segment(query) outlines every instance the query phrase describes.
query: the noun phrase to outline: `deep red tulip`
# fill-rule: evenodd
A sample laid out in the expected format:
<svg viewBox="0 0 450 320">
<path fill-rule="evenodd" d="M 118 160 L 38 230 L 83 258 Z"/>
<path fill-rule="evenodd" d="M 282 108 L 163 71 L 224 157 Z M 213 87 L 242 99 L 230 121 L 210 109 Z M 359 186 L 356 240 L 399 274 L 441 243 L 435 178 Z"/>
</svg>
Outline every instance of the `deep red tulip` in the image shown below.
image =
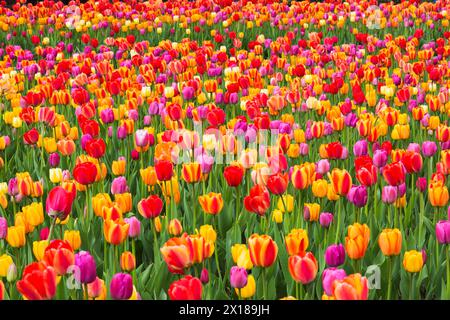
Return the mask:
<svg viewBox="0 0 450 320">
<path fill-rule="evenodd" d="M 288 175 L 286 174 L 277 173 L 270 176 L 267 181 L 267 187 L 271 193 L 276 194 L 274 195 L 279 195 L 283 194 L 286 190 L 288 185 L 289 179 Z"/>
<path fill-rule="evenodd" d="M 37 143 L 39 139 L 39 133 L 37 129 L 36 128 L 32 128 L 32 129 L 26 132 L 23 136 L 24 143 L 28 145 L 33 145 Z"/>
<path fill-rule="evenodd" d="M 232 187 L 236 187 L 240 185 L 242 183 L 243 177 L 245 173 L 245 169 L 240 165 L 235 164 L 237 165 L 231 165 L 226 167 L 223 174 L 228 186 Z"/>
<path fill-rule="evenodd" d="M 53 240 L 45 250 L 43 260 L 47 265 L 52 266 L 58 275 L 62 275 L 66 274 L 68 268 L 75 263 L 75 258 L 74 253 L 72 248 L 68 242 L 64 240 Z"/>
<path fill-rule="evenodd" d="M 91 184 L 95 182 L 98 171 L 97 166 L 93 163 L 89 161 L 81 163 L 80 163 L 76 165 L 73 171 L 73 175 L 75 180 L 79 183 L 83 185 L 87 185 Z"/>
<path fill-rule="evenodd" d="M 62 187 L 58 186 L 51 190 L 48 194 L 46 201 L 46 211 L 49 216 L 53 218 L 57 217 L 61 220 L 65 220 L 68 214 L 69 215 L 71 211 L 74 198 L 73 194 Z"/>
<path fill-rule="evenodd" d="M 163 208 L 163 202 L 160 197 L 156 195 L 152 195 L 145 199 L 142 199 L 138 204 L 138 210 L 140 214 L 144 217 L 148 219 L 151 218 L 155 218 L 159 216 Z"/>
<path fill-rule="evenodd" d="M 22 279 L 17 282 L 17 288 L 20 293 L 28 300 L 48 300 L 53 298 L 56 293 L 56 274 L 54 270 L 51 266 L 47 266 L 41 262 L 34 262 L 24 268 Z"/>
<path fill-rule="evenodd" d="M 106 149 L 106 145 L 103 139 L 101 138 L 97 138 L 99 139 L 92 139 L 87 142 L 85 147 L 86 151 L 91 157 L 99 159 L 100 158 L 104 155 Z"/>
<path fill-rule="evenodd" d="M 167 160 L 159 160 L 155 165 L 155 169 L 158 181 L 166 181 L 171 180 L 171 179 L 173 175 L 173 163 Z"/>
<path fill-rule="evenodd" d="M 171 300 L 201 300 L 202 296 L 202 285 L 201 281 L 197 278 L 190 275 L 188 275 L 183 278 L 179 280 L 173 282 L 170 286 L 168 292 Z"/>
<path fill-rule="evenodd" d="M 386 165 L 383 169 L 383 176 L 388 184 L 392 186 L 396 186 L 400 185 L 405 182 L 405 177 L 406 171 L 402 163 L 400 162 L 397 162 Z"/>
<path fill-rule="evenodd" d="M 264 215 L 270 206 L 270 195 L 267 189 L 263 186 L 259 185 L 256 185 L 250 189 L 250 195 L 244 198 L 244 205 L 247 210 L 255 213 L 261 216 Z"/>
</svg>

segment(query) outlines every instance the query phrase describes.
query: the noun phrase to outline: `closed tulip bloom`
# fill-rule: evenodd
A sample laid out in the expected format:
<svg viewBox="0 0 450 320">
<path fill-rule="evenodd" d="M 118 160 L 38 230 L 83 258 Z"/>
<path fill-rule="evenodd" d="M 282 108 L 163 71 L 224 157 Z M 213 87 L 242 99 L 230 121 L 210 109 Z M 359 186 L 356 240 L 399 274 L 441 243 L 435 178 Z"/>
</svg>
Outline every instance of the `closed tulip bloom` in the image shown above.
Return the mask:
<svg viewBox="0 0 450 320">
<path fill-rule="evenodd" d="M 19 226 L 13 226 L 8 228 L 7 235 L 6 239 L 9 245 L 14 248 L 19 248 L 24 246 L 26 242 L 25 233 L 25 227 L 21 225 Z"/>
<path fill-rule="evenodd" d="M 178 236 L 179 235 L 182 233 L 183 229 L 181 222 L 177 219 L 172 219 L 169 223 L 168 230 L 170 235 Z"/>
<path fill-rule="evenodd" d="M 222 209 L 224 204 L 223 202 L 222 195 L 221 193 L 217 193 L 211 192 L 209 193 L 198 197 L 198 200 L 204 212 L 210 214 L 215 215 L 219 213 Z"/>
<path fill-rule="evenodd" d="M 312 191 L 314 196 L 317 197 L 322 198 L 327 196 L 328 188 L 328 184 L 326 180 L 324 179 L 316 179 L 312 184 Z"/>
<path fill-rule="evenodd" d="M 381 149 L 377 150 L 376 150 L 373 155 L 373 163 L 377 168 L 381 168 L 385 166 L 387 162 L 388 159 L 388 155 L 386 151 Z"/>
<path fill-rule="evenodd" d="M 393 204 L 398 198 L 398 188 L 393 186 L 384 186 L 382 190 L 382 201 L 389 204 Z"/>
<path fill-rule="evenodd" d="M 127 192 L 129 191 L 126 178 L 122 176 L 121 176 L 114 179 L 113 180 L 111 184 L 111 192 L 113 195 L 126 193 Z"/>
<path fill-rule="evenodd" d="M 378 243 L 382 252 L 386 256 L 394 256 L 399 255 L 401 250 L 402 244 L 402 235 L 400 229 L 384 229 L 381 233 L 378 239 Z"/>
<path fill-rule="evenodd" d="M 73 170 L 73 176 L 75 180 L 79 183 L 83 185 L 89 185 L 95 182 L 98 172 L 97 166 L 93 163 L 89 161 L 77 164 Z"/>
<path fill-rule="evenodd" d="M 199 232 L 202 237 L 206 240 L 214 243 L 215 242 L 217 238 L 217 234 L 212 225 L 202 225 Z"/>
<path fill-rule="evenodd" d="M 325 251 L 325 263 L 330 267 L 337 267 L 344 264 L 345 260 L 345 253 L 344 246 L 341 244 L 333 244 L 329 246 L 328 246 L 326 250 Z"/>
<path fill-rule="evenodd" d="M 367 188 L 364 186 L 352 186 L 348 194 L 347 195 L 347 199 L 358 208 L 364 207 L 367 204 L 368 196 Z"/>
<path fill-rule="evenodd" d="M 8 223 L 5 217 L 0 217 L 0 239 L 5 239 L 7 236 L 8 227 Z"/>
<path fill-rule="evenodd" d="M 64 240 L 68 242 L 74 251 L 78 250 L 80 248 L 81 244 L 81 242 L 80 231 L 76 230 L 66 230 L 64 233 Z"/>
<path fill-rule="evenodd" d="M 76 280 L 80 283 L 85 284 L 89 284 L 95 281 L 97 277 L 96 272 L 96 264 L 95 260 L 89 252 L 85 251 L 81 251 L 75 255 L 75 265 L 79 268 L 79 272 L 75 274 Z"/>
<path fill-rule="evenodd" d="M 215 247 L 213 242 L 205 240 L 201 235 L 197 234 L 198 235 L 189 235 L 187 238 L 187 242 L 189 249 L 189 251 L 193 253 L 192 259 L 193 263 L 202 263 L 206 259 L 212 256 L 214 252 Z"/>
<path fill-rule="evenodd" d="M 422 253 L 415 250 L 411 250 L 404 253 L 403 266 L 406 271 L 412 273 L 416 273 L 422 270 L 424 263 L 423 257 Z"/>
<path fill-rule="evenodd" d="M 347 253 L 350 259 L 358 260 L 363 258 L 367 249 L 368 243 L 370 239 L 370 231 L 369 227 L 365 224 L 362 225 L 358 223 L 356 223 L 348 227 L 348 235 L 345 240 L 345 245 Z"/>
<path fill-rule="evenodd" d="M 309 168 L 305 166 L 303 166 L 296 165 L 293 169 L 291 176 L 291 181 L 294 187 L 294 188 L 302 190 L 306 189 L 310 184 L 310 175 Z"/>
<path fill-rule="evenodd" d="M 136 260 L 134 255 L 129 251 L 126 251 L 122 253 L 120 260 L 120 265 L 122 270 L 125 271 L 129 272 L 134 270 L 136 267 Z"/>
<path fill-rule="evenodd" d="M 192 163 L 183 164 L 182 171 L 182 176 L 183 180 L 187 183 L 195 183 L 199 182 L 202 176 L 202 172 L 200 163 L 196 162 L 192 162 Z"/>
<path fill-rule="evenodd" d="M 57 240 L 53 240 L 47 247 L 44 252 L 43 261 L 48 265 L 52 266 L 58 275 L 65 275 L 69 267 L 74 264 L 75 258 L 73 251 L 73 249 L 67 241 Z"/>
<path fill-rule="evenodd" d="M 171 300 L 201 300 L 202 296 L 202 285 L 201 280 L 197 278 L 190 275 L 188 275 L 183 278 L 172 283 L 169 288 L 168 293 Z"/>
<path fill-rule="evenodd" d="M 446 206 L 449 200 L 449 192 L 447 187 L 440 181 L 439 182 L 435 182 L 430 184 L 428 190 L 428 194 L 429 200 L 432 206 L 437 207 L 442 207 Z"/>
<path fill-rule="evenodd" d="M 262 217 L 270 207 L 270 194 L 264 186 L 258 185 L 254 185 L 250 190 L 250 194 L 244 198 L 244 205 L 247 211 L 256 213 Z"/>
<path fill-rule="evenodd" d="M 160 251 L 171 273 L 180 274 L 184 274 L 184 269 L 189 267 L 192 265 L 194 257 L 194 253 L 188 243 L 186 233 L 181 237 L 175 237 L 168 240 L 163 246 Z"/>
<path fill-rule="evenodd" d="M 433 141 L 424 141 L 422 144 L 422 154 L 426 157 L 432 157 L 436 153 L 438 149 L 436 143 Z"/>
<path fill-rule="evenodd" d="M 140 169 L 140 175 L 144 184 L 148 186 L 153 186 L 157 184 L 157 177 L 155 168 L 150 166 L 144 169 Z"/>
<path fill-rule="evenodd" d="M 340 280 L 335 280 L 333 283 L 333 296 L 338 300 L 367 300 L 369 291 L 368 282 L 368 278 L 364 277 L 359 274 L 352 274 Z"/>
<path fill-rule="evenodd" d="M 113 161 L 112 164 L 112 171 L 115 176 L 120 176 L 125 174 L 126 168 L 126 159 L 123 157 L 118 157 L 120 158 L 116 161 Z"/>
<path fill-rule="evenodd" d="M 340 280 L 344 279 L 347 275 L 344 269 L 330 268 L 328 268 L 323 271 L 322 276 L 322 286 L 327 296 L 332 296 L 333 294 L 333 284 L 335 280 Z"/>
<path fill-rule="evenodd" d="M 46 211 L 49 216 L 53 218 L 58 218 L 64 220 L 70 213 L 72 209 L 72 204 L 74 199 L 73 194 L 67 191 L 61 186 L 57 186 L 51 190 L 48 194 L 46 202 Z"/>
<path fill-rule="evenodd" d="M 403 164 L 399 162 L 394 162 L 396 163 L 389 164 L 384 167 L 382 172 L 385 179 L 388 184 L 392 186 L 397 186 L 405 182 L 405 178 L 406 170 Z"/>
<path fill-rule="evenodd" d="M 340 169 L 336 168 L 334 169 L 333 169 L 330 175 L 330 180 L 332 184 L 334 191 L 339 195 L 347 195 L 352 185 L 352 180 L 350 174 L 344 169 Z"/>
<path fill-rule="evenodd" d="M 329 160 L 325 159 L 320 159 L 316 164 L 316 172 L 322 175 L 325 175 L 330 169 L 330 165 Z"/>
<path fill-rule="evenodd" d="M 122 243 L 126 239 L 128 235 L 129 225 L 123 221 L 118 220 L 116 221 L 110 219 L 106 219 L 103 224 L 104 234 L 105 240 L 109 243 L 114 245 L 118 245 Z"/>
<path fill-rule="evenodd" d="M 441 244 L 450 244 L 450 221 L 446 220 L 442 220 L 444 221 L 439 221 L 436 225 L 436 233 L 437 241 Z"/>
<path fill-rule="evenodd" d="M 11 256 L 7 255 L 8 254 L 4 254 L 0 256 L 0 277 L 6 277 L 8 272 L 9 267 L 13 264 L 13 260 L 12 260 Z"/>
<path fill-rule="evenodd" d="M 249 270 L 253 268 L 253 265 L 251 260 L 249 251 L 246 245 L 244 244 L 236 244 L 231 247 L 231 251 L 234 263 L 241 267 L 245 268 L 245 269 Z"/>
<path fill-rule="evenodd" d="M 204 268 L 203 267 L 201 274 L 200 279 L 203 284 L 207 284 L 209 281 L 209 274 L 208 269 Z"/>
<path fill-rule="evenodd" d="M 242 165 L 238 164 L 231 164 L 225 168 L 223 173 L 225 180 L 230 187 L 235 187 L 239 186 L 242 182 L 245 172 L 245 170 Z"/>
<path fill-rule="evenodd" d="M 419 153 L 411 151 L 406 151 L 403 156 L 401 160 L 405 168 L 408 173 L 416 173 L 422 171 L 423 161 L 422 157 Z"/>
<path fill-rule="evenodd" d="M 253 234 L 248 240 L 248 246 L 251 260 L 254 266 L 261 267 L 269 267 L 275 262 L 277 255 L 278 251 L 278 247 L 276 243 L 272 239 L 270 236 L 266 235 Z"/>
<path fill-rule="evenodd" d="M 110 290 L 111 298 L 115 300 L 128 300 L 131 296 L 133 292 L 133 281 L 131 275 L 124 273 L 117 273 L 112 277 L 110 285 Z"/>
<path fill-rule="evenodd" d="M 249 275 L 247 279 L 247 285 L 244 287 L 240 289 L 235 289 L 236 294 L 238 294 L 241 298 L 246 299 L 253 297 L 256 291 L 256 282 L 253 275 Z"/>
<path fill-rule="evenodd" d="M 319 218 L 319 222 L 321 226 L 325 228 L 329 228 L 334 218 L 332 213 L 326 212 L 324 212 L 320 214 Z"/>
<path fill-rule="evenodd" d="M 106 298 L 106 292 L 107 290 L 105 285 L 104 280 L 100 279 L 101 278 L 96 277 L 94 281 L 90 283 L 87 284 L 88 290 L 88 294 L 90 299 L 101 300 L 105 300 Z"/>
<path fill-rule="evenodd" d="M 235 288 L 240 289 L 246 286 L 247 284 L 248 279 L 248 275 L 246 269 L 237 266 L 233 266 L 230 271 L 230 281 L 231 287 Z"/>
<path fill-rule="evenodd" d="M 128 237 L 133 238 L 138 238 L 141 232 L 141 224 L 139 220 L 134 216 L 132 216 L 132 217 L 124 219 L 125 223 L 129 224 Z"/>
<path fill-rule="evenodd" d="M 283 174 L 278 173 L 273 175 L 269 176 L 267 183 L 267 187 L 272 194 L 279 195 L 283 194 L 286 190 L 289 182 L 287 173 L 283 175 Z"/>
<path fill-rule="evenodd" d="M 305 254 L 309 244 L 309 241 L 307 231 L 303 229 L 292 229 L 290 233 L 285 237 L 285 242 L 287 251 L 290 256 L 297 255 L 303 255 Z"/>
<path fill-rule="evenodd" d="M 60 183 L 62 180 L 63 176 L 61 168 L 51 168 L 49 171 L 49 177 L 51 182 L 55 184 L 58 183 Z"/>
<path fill-rule="evenodd" d="M 50 300 L 55 296 L 56 292 L 56 273 L 52 267 L 40 262 L 34 262 L 24 268 L 22 279 L 18 281 L 16 285 L 18 290 L 22 295 L 22 296 L 28 300 Z"/>
<path fill-rule="evenodd" d="M 170 181 L 173 175 L 173 163 L 167 160 L 159 160 L 155 165 L 155 169 L 158 181 Z"/>
<path fill-rule="evenodd" d="M 353 147 L 353 151 L 354 155 L 358 157 L 360 156 L 367 155 L 368 151 L 368 144 L 366 140 L 360 140 L 356 142 Z"/>
<path fill-rule="evenodd" d="M 135 143 L 137 147 L 146 147 L 149 143 L 149 135 L 148 131 L 144 129 L 140 129 L 135 132 Z"/>
<path fill-rule="evenodd" d="M 312 253 L 308 252 L 303 256 L 295 255 L 289 257 L 288 261 L 288 265 L 290 273 L 294 280 L 301 283 L 305 285 L 313 281 L 316 277 L 318 270 L 318 265 L 317 261 Z"/>
<path fill-rule="evenodd" d="M 427 178 L 423 177 L 419 177 L 416 182 L 416 187 L 419 191 L 419 192 L 423 193 L 427 188 Z"/>
<path fill-rule="evenodd" d="M 152 195 L 144 199 L 142 199 L 138 204 L 138 210 L 141 215 L 143 217 L 148 219 L 158 217 L 162 211 L 163 207 L 163 201 L 156 195 Z"/>
</svg>

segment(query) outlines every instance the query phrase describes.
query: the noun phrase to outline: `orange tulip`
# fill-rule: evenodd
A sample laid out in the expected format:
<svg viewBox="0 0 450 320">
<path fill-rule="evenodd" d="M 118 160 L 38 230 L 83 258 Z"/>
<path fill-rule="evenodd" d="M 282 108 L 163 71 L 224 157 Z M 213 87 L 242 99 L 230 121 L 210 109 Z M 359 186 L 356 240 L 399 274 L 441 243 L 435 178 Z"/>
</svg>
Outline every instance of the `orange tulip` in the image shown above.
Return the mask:
<svg viewBox="0 0 450 320">
<path fill-rule="evenodd" d="M 355 259 L 355 260 L 363 258 L 365 254 L 368 244 L 370 237 L 370 229 L 366 224 L 362 225 L 358 223 L 356 223 L 348 227 L 348 235 L 345 240 L 345 244 L 347 253 L 350 259 Z"/>
<path fill-rule="evenodd" d="M 330 180 L 332 184 L 334 191 L 339 195 L 347 195 L 352 185 L 352 180 L 351 175 L 346 171 L 348 170 L 335 168 L 332 171 L 329 175 Z"/>
<path fill-rule="evenodd" d="M 222 209 L 224 204 L 223 201 L 221 193 L 217 193 L 211 192 L 210 193 L 198 197 L 198 200 L 204 212 L 214 215 L 218 214 Z"/>
<path fill-rule="evenodd" d="M 400 254 L 402 243 L 402 235 L 400 230 L 396 228 L 397 229 L 384 229 L 381 233 L 378 239 L 378 243 L 382 252 L 386 256 L 395 256 Z"/>
<path fill-rule="evenodd" d="M 119 220 L 115 221 L 108 219 L 104 221 L 104 235 L 107 242 L 111 244 L 116 245 L 120 244 L 125 240 L 128 235 L 128 233 L 129 225 L 123 221 Z"/>
<path fill-rule="evenodd" d="M 285 238 L 285 242 L 287 251 L 290 256 L 297 255 L 304 255 L 309 244 L 309 241 L 307 231 L 303 229 L 293 229 Z"/>
<path fill-rule="evenodd" d="M 314 256 L 311 252 L 309 252 L 302 256 L 298 255 L 290 256 L 288 260 L 288 265 L 290 274 L 296 282 L 300 282 L 304 285 L 309 283 L 313 281 L 316 277 L 318 270 L 318 263 Z"/>
<path fill-rule="evenodd" d="M 191 250 L 187 240 L 187 235 L 186 233 L 182 236 L 169 239 L 163 246 L 160 251 L 167 265 L 170 272 L 177 274 L 184 274 L 184 269 L 190 267 L 194 260 L 194 252 Z"/>
<path fill-rule="evenodd" d="M 266 235 L 253 234 L 248 240 L 248 246 L 251 260 L 254 266 L 265 267 L 269 267 L 275 262 L 277 255 L 278 251 L 278 247 L 276 243 L 272 239 L 270 236 Z"/>
<path fill-rule="evenodd" d="M 333 296 L 338 300 L 367 300 L 369 288 L 368 287 L 368 281 L 366 277 L 363 277 L 359 274 L 353 274 L 348 276 L 341 280 L 335 280 L 333 284 Z"/>
</svg>

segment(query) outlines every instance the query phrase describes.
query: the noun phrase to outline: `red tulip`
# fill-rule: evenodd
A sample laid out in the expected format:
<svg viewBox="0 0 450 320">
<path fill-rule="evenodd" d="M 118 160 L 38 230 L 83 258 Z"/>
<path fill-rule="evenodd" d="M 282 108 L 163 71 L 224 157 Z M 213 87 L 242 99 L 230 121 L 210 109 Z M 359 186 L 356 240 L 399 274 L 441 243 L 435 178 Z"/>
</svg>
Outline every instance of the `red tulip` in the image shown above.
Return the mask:
<svg viewBox="0 0 450 320">
<path fill-rule="evenodd" d="M 188 275 L 183 278 L 179 280 L 175 281 L 170 285 L 168 293 L 171 300 L 201 300 L 202 294 L 202 285 L 201 281 L 197 278 L 190 275 Z"/>
<path fill-rule="evenodd" d="M 46 201 L 46 209 L 47 213 L 50 217 L 54 218 L 58 217 L 60 220 L 64 220 L 70 213 L 72 209 L 72 205 L 74 198 L 73 193 L 66 191 L 62 186 L 57 186 L 51 190 L 48 194 Z"/>
<path fill-rule="evenodd" d="M 94 120 L 88 120 L 80 121 L 79 119 L 80 126 L 83 134 L 89 134 L 93 137 L 97 137 L 99 134 L 100 128 L 98 123 Z"/>
<path fill-rule="evenodd" d="M 166 181 L 171 180 L 171 179 L 173 175 L 173 165 L 170 161 L 166 160 L 159 160 L 155 165 L 155 169 L 158 181 Z"/>
<path fill-rule="evenodd" d="M 296 282 L 300 282 L 304 285 L 309 283 L 313 281 L 316 277 L 318 270 L 318 265 L 317 261 L 312 253 L 308 252 L 303 256 L 295 255 L 289 257 L 288 261 L 288 265 L 290 273 L 293 278 Z"/>
<path fill-rule="evenodd" d="M 54 270 L 51 266 L 47 266 L 43 263 L 39 262 L 34 262 L 24 268 L 22 279 L 17 282 L 17 288 L 20 293 L 28 300 L 48 300 L 53 298 L 56 293 L 56 274 Z"/>
<path fill-rule="evenodd" d="M 138 210 L 140 214 L 144 217 L 148 219 L 151 218 L 155 218 L 159 216 L 162 210 L 163 206 L 163 201 L 156 195 L 152 195 L 145 199 L 142 199 L 138 204 Z"/>
<path fill-rule="evenodd" d="M 406 151 L 403 156 L 401 160 L 405 168 L 408 173 L 416 173 L 421 171 L 423 166 L 423 161 L 422 157 L 419 153 L 412 151 Z"/>
<path fill-rule="evenodd" d="M 89 161 L 86 162 L 80 163 L 76 165 L 73 171 L 73 175 L 75 180 L 79 183 L 83 185 L 88 185 L 94 183 L 98 172 L 97 167 L 94 163 L 93 163 Z"/>
<path fill-rule="evenodd" d="M 103 139 L 101 138 L 97 138 L 99 139 L 92 139 L 87 142 L 85 147 L 86 151 L 89 155 L 90 156 L 97 159 L 101 158 L 104 154 L 106 149 L 106 145 Z"/>
<path fill-rule="evenodd" d="M 388 184 L 392 186 L 398 186 L 405 182 L 405 177 L 406 171 L 404 165 L 400 162 L 396 162 L 386 165 L 383 169 L 383 176 Z"/>
<path fill-rule="evenodd" d="M 331 142 L 333 143 L 329 143 L 326 147 L 327 154 L 329 159 L 341 159 L 342 157 L 343 151 L 344 149 L 342 145 L 338 142 Z"/>
<path fill-rule="evenodd" d="M 270 205 L 270 194 L 264 186 L 256 185 L 250 189 L 250 195 L 244 198 L 244 205 L 247 210 L 255 213 L 261 216 L 265 214 L 265 212 L 269 209 Z"/>
<path fill-rule="evenodd" d="M 32 128 L 32 129 L 26 132 L 23 136 L 24 143 L 28 145 L 33 145 L 37 143 L 39 139 L 39 133 L 36 128 Z"/>
<path fill-rule="evenodd" d="M 70 266 L 74 264 L 75 258 L 72 248 L 68 242 L 64 240 L 53 240 L 45 250 L 43 260 L 47 265 L 52 266 L 58 275 L 62 275 L 66 274 L 67 270 Z"/>
<path fill-rule="evenodd" d="M 240 165 L 230 165 L 225 168 L 223 174 L 228 186 L 232 187 L 236 187 L 240 185 L 243 179 L 245 172 L 244 168 Z"/>
<path fill-rule="evenodd" d="M 274 195 L 279 195 L 283 194 L 286 190 L 288 185 L 289 179 L 288 175 L 286 174 L 282 175 L 284 174 L 277 173 L 277 174 L 272 175 L 268 178 L 267 183 L 267 187 L 271 193 L 276 194 Z"/>
</svg>

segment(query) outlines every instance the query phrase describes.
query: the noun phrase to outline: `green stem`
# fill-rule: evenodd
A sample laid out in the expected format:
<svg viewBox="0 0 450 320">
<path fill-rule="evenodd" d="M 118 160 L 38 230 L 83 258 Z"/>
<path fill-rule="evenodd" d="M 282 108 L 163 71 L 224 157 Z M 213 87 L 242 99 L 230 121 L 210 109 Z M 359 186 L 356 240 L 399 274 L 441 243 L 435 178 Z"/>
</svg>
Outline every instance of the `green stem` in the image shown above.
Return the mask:
<svg viewBox="0 0 450 320">
<path fill-rule="evenodd" d="M 392 257 L 388 256 L 390 257 L 387 257 L 388 269 L 388 283 L 387 298 L 385 299 L 389 300 L 391 299 L 391 295 L 392 281 Z"/>
</svg>

